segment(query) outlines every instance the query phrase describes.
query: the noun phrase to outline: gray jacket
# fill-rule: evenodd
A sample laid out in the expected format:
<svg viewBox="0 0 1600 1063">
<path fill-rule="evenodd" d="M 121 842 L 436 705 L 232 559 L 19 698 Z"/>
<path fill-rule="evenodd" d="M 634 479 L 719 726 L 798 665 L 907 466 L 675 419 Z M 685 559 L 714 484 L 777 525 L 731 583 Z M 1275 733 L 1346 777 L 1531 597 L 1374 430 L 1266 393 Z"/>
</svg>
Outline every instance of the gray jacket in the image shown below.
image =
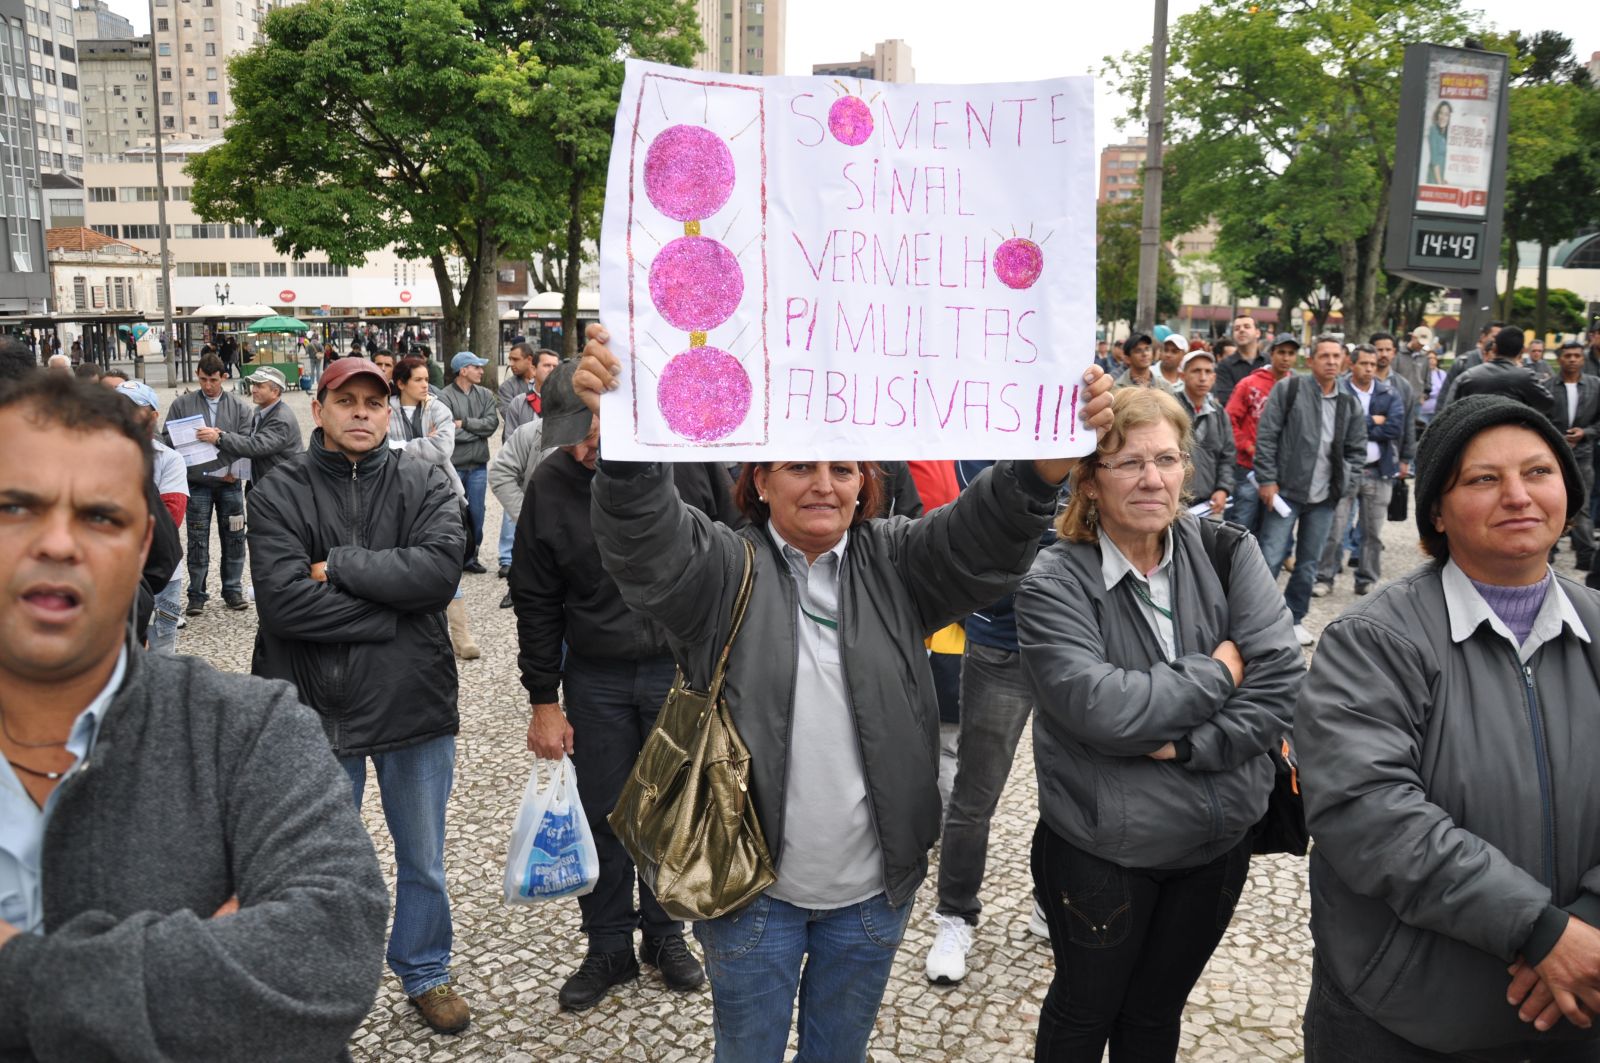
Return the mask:
<svg viewBox="0 0 1600 1063">
<path fill-rule="evenodd" d="M 489 465 L 488 485 L 514 523 L 519 519 L 528 482 L 540 460 L 555 448 L 546 449 L 541 446 L 542 430 L 542 419 L 536 418 L 518 427 L 505 442 Z"/>
<path fill-rule="evenodd" d="M 496 394 L 498 413 L 502 423 L 502 443 L 508 441 L 511 436 L 521 425 L 541 419 L 526 398 L 533 390 L 531 384 L 508 372 L 506 377 L 500 384 Z"/>
<path fill-rule="evenodd" d="M 214 422 L 203 393 L 197 389 L 185 393 L 174 400 L 167 412 L 166 421 L 201 415 L 208 426 L 235 433 L 248 431 L 254 409 L 226 390 L 220 394 Z M 214 485 L 219 482 L 216 477 L 207 477 L 206 472 L 224 468 L 229 463 L 222 458 L 208 464 L 189 466 L 186 471 L 190 485 Z M 162 441 L 171 446 L 170 437 L 163 428 Z"/>
<path fill-rule="evenodd" d="M 1035 556 L 1039 538 L 1054 511 L 1057 488 L 1039 479 L 1029 462 L 1001 462 L 975 479 L 956 501 L 915 520 L 899 517 L 871 519 L 849 532 L 840 581 L 839 642 L 889 901 L 897 906 L 909 900 L 927 873 L 927 852 L 939 835 L 941 807 L 937 784 L 939 711 L 924 641 L 931 633 L 1012 590 Z M 681 503 L 663 465 L 602 462 L 592 484 L 594 534 L 604 564 L 629 606 L 662 624 L 691 684 L 704 690 L 726 637 L 743 569 L 745 538 L 757 544 L 754 594 L 730 660 L 726 689 L 732 717 L 752 756 L 751 791 L 769 850 L 781 861 L 791 720 L 794 712 L 798 602 L 790 569 L 763 524 L 736 531 Z"/>
<path fill-rule="evenodd" d="M 239 458 L 249 458 L 251 462 L 251 480 L 257 484 L 274 468 L 304 451 L 300 425 L 287 404 L 280 399 L 256 422 L 260 409 L 252 410 L 246 427 L 236 432 L 224 432 L 216 446 L 230 462 Z"/>
<path fill-rule="evenodd" d="M 209 1061 L 246 1055 L 253 1061 L 323 1061 L 349 1058 L 344 1046 L 375 1000 L 382 967 L 389 896 L 370 841 L 351 801 L 349 782 L 331 753 L 315 714 L 299 704 L 289 684 L 217 671 L 199 659 L 129 650 L 127 674 L 103 717 L 89 761 L 58 789 L 41 851 L 45 933 L 12 938 L 0 951 L 0 1059 L 41 1061 L 122 1060 Z M 235 895 L 241 909 L 221 919 L 209 916 Z"/>
<path fill-rule="evenodd" d="M 495 394 L 476 384 L 466 393 L 452 382 L 442 388 L 438 398 L 450 410 L 452 421 L 458 420 L 463 423 L 455 432 L 454 447 L 450 462 L 458 468 L 487 464 L 489 460 L 488 441 L 500 423 Z"/>
<path fill-rule="evenodd" d="M 1195 411 L 1185 391 L 1176 392 L 1180 402 L 1190 416 L 1194 440 L 1190 457 L 1194 470 L 1189 487 L 1196 500 L 1206 500 L 1219 489 L 1232 495 L 1235 485 L 1236 452 L 1231 421 L 1225 412 L 1207 395 L 1201 410 Z"/>
<path fill-rule="evenodd" d="M 1168 663 L 1127 578 L 1108 591 L 1103 581 L 1100 545 L 1060 541 L 1047 548 L 1022 583 L 1016 601 L 1020 659 L 1035 700 L 1034 743 L 1042 819 L 1071 844 L 1127 868 L 1196 867 L 1231 850 L 1264 813 L 1275 770 L 1267 754 L 1289 730 L 1304 666 L 1289 613 L 1253 537 L 1245 536 L 1234 550 L 1228 596 L 1205 549 L 1198 520 L 1184 514 L 1173 526 L 1171 580 L 1177 655 Z M 1235 641 L 1246 663 L 1245 681 L 1236 688 L 1227 667 L 1210 655 L 1226 638 Z M 1145 754 L 1186 739 L 1191 752 L 1186 762 L 1152 760 Z"/>
<path fill-rule="evenodd" d="M 1409 465 L 1414 462 L 1417 439 L 1417 413 L 1421 400 L 1420 393 L 1408 378 L 1391 369 L 1390 377 L 1383 381 L 1399 395 L 1403 408 L 1404 422 L 1402 434 L 1398 442 L 1398 460 Z"/>
<path fill-rule="evenodd" d="M 1453 1053 L 1534 1040 L 1538 1036 L 1505 1002 L 1508 963 L 1525 949 L 1552 904 L 1600 922 L 1600 779 L 1592 763 L 1600 744 L 1600 648 L 1567 630 L 1539 648 L 1525 669 L 1510 643 L 1484 623 L 1459 643 L 1453 642 L 1440 565 L 1428 564 L 1357 603 L 1324 630 L 1298 705 L 1295 738 L 1308 823 L 1315 842 L 1310 861 L 1311 922 L 1318 962 L 1361 1010 L 1398 1035 L 1434 1051 Z M 1600 635 L 1600 595 L 1557 577 L 1591 639 Z M 1597 1038 L 1562 1021 L 1554 1036 Z"/>
<path fill-rule="evenodd" d="M 1287 377 L 1271 390 L 1258 428 L 1253 469 L 1259 486 L 1276 484 L 1286 500 L 1300 504 L 1307 503 L 1321 436 L 1322 394 L 1314 378 L 1306 373 Z M 1336 500 L 1357 490 L 1366 460 L 1366 422 L 1359 401 L 1344 388 L 1335 388 L 1336 413 L 1328 500 Z"/>
<path fill-rule="evenodd" d="M 403 407 L 398 396 L 391 396 L 388 442 L 393 449 L 402 449 L 409 456 L 440 467 L 448 476 L 459 501 L 465 502 L 465 491 L 459 475 L 451 462 L 456 430 L 449 409 L 435 398 L 418 407 Z M 413 426 L 413 414 L 418 424 Z"/>
</svg>

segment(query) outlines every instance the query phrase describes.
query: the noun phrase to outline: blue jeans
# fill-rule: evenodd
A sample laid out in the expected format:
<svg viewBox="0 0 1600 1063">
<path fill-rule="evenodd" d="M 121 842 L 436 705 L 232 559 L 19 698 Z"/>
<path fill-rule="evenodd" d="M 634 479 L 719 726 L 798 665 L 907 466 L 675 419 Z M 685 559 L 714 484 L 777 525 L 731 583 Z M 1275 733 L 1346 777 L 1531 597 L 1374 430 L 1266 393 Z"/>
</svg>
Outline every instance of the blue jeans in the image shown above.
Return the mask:
<svg viewBox="0 0 1600 1063">
<path fill-rule="evenodd" d="M 388 963 L 410 998 L 448 981 L 453 932 L 444 868 L 445 809 L 453 783 L 455 736 L 445 736 L 390 752 L 371 754 L 386 822 L 394 842 L 397 874 L 394 916 L 387 952 Z M 366 756 L 339 758 L 352 784 L 355 804 L 360 809 L 366 777 Z"/>
<path fill-rule="evenodd" d="M 1329 536 L 1338 502 L 1336 498 L 1330 497 L 1319 503 L 1303 504 L 1284 498 L 1291 511 L 1288 517 L 1281 516 L 1271 508 L 1263 507 L 1260 543 L 1264 557 L 1274 578 L 1278 576 L 1289 554 L 1291 535 L 1295 537 L 1295 566 L 1286 586 L 1284 596 L 1295 624 L 1300 624 L 1308 611 L 1312 589 L 1317 575 L 1320 558 Z"/>
<path fill-rule="evenodd" d="M 177 626 L 181 609 L 183 583 L 180 577 L 175 577 L 155 596 L 154 608 L 147 633 L 147 647 L 150 652 L 173 653 L 175 649 Z"/>
<path fill-rule="evenodd" d="M 1230 502 L 1224 515 L 1227 520 L 1240 525 L 1253 533 L 1258 531 L 1260 508 L 1258 488 L 1251 475 L 1252 470 L 1235 465 L 1235 485 Z"/>
<path fill-rule="evenodd" d="M 977 897 L 984 876 L 991 820 L 1013 765 L 1015 751 L 1033 706 L 1033 698 L 1021 670 L 1019 653 L 967 640 L 963 662 L 961 688 L 962 713 L 959 728 L 956 775 L 944 823 L 938 871 L 938 912 L 977 924 L 982 905 Z"/>
<path fill-rule="evenodd" d="M 487 465 L 479 464 L 467 466 L 457 466 L 456 469 L 464 486 L 470 517 L 470 525 L 469 532 L 471 536 L 470 548 L 465 553 L 470 558 L 475 558 L 484 538 L 484 531 L 487 479 Z"/>
<path fill-rule="evenodd" d="M 600 875 L 594 890 L 578 898 L 582 931 L 587 935 L 589 952 L 602 953 L 633 949 L 635 929 L 641 929 L 648 938 L 683 934 L 682 924 L 664 912 L 647 884 L 638 879 L 631 859 L 607 820 L 650 732 L 673 681 L 675 666 L 671 655 L 648 657 L 638 661 L 589 658 L 569 652 L 564 663 L 563 688 L 566 714 L 574 732 L 572 757 L 580 797 L 596 846 Z M 639 904 L 634 906 L 636 881 Z"/>
<path fill-rule="evenodd" d="M 516 525 L 507 512 L 503 512 L 498 544 L 498 561 L 501 566 L 507 566 L 511 564 Z"/>
<path fill-rule="evenodd" d="M 913 906 L 911 899 L 896 909 L 882 893 L 857 904 L 832 910 L 808 910 L 763 895 L 742 909 L 719 918 L 693 924 L 703 950 L 713 995 L 716 1063 L 781 1063 L 799 994 L 799 1047 L 792 1063 L 848 1063 L 863 1061 L 890 972 Z"/>
<path fill-rule="evenodd" d="M 213 509 L 217 514 L 221 554 L 222 591 L 224 595 L 242 594 L 242 577 L 246 556 L 246 535 L 243 490 L 239 483 L 218 483 L 190 484 L 190 498 L 186 512 L 187 546 L 186 553 L 189 582 L 188 596 L 191 601 L 205 602 L 208 597 L 206 590 L 209 567 L 209 548 Z"/>
</svg>

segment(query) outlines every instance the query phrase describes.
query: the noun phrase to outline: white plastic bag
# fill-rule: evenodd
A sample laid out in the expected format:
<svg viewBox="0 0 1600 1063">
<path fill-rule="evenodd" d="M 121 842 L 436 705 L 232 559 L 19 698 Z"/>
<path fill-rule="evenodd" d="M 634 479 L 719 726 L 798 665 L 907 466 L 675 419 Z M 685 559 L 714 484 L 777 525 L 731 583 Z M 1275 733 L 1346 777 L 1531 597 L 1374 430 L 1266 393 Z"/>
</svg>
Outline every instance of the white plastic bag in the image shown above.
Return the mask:
<svg viewBox="0 0 1600 1063">
<path fill-rule="evenodd" d="M 540 789 L 539 761 L 535 761 L 512 832 L 504 880 L 504 898 L 510 904 L 533 904 L 553 899 L 580 896 L 594 890 L 598 877 L 598 858 L 593 836 L 580 801 L 573 764 L 565 755 L 551 773 L 550 784 Z"/>
</svg>

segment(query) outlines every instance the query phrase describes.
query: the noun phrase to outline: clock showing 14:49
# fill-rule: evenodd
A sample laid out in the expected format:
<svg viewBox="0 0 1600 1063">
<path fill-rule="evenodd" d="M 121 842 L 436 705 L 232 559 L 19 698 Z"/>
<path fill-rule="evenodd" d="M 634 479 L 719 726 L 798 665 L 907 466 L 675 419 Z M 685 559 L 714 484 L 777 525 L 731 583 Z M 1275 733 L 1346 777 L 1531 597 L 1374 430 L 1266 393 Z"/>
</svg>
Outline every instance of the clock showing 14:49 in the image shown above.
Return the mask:
<svg viewBox="0 0 1600 1063">
<path fill-rule="evenodd" d="M 1445 260 L 1463 265 L 1476 264 L 1479 258 L 1480 238 L 1478 233 L 1455 230 L 1429 228 L 1418 225 L 1413 232 L 1413 256 L 1422 259 Z"/>
</svg>

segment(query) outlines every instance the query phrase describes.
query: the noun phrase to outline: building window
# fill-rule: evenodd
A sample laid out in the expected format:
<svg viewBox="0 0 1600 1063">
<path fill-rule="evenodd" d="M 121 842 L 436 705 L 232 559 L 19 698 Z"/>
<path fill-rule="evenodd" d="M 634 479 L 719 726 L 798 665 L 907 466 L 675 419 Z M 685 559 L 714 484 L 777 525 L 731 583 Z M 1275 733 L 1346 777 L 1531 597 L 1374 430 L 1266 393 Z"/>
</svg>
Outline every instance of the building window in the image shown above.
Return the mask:
<svg viewBox="0 0 1600 1063">
<path fill-rule="evenodd" d="M 89 202 L 116 202 L 118 197 L 116 188 L 105 186 L 92 186 L 87 189 Z"/>
<path fill-rule="evenodd" d="M 165 41 L 158 44 L 158 55 L 163 56 L 171 56 L 171 45 Z"/>
<path fill-rule="evenodd" d="M 297 277 L 348 277 L 348 267 L 324 262 L 312 262 L 298 261 L 293 264 L 293 275 Z"/>
<path fill-rule="evenodd" d="M 174 105 L 174 93 L 167 91 L 160 92 L 160 103 L 164 106 L 170 106 Z"/>
<path fill-rule="evenodd" d="M 163 129 L 175 129 L 175 119 L 171 116 L 163 116 Z"/>
<path fill-rule="evenodd" d="M 228 237 L 232 239 L 254 239 L 262 234 L 254 224 L 232 224 L 228 227 Z"/>
<path fill-rule="evenodd" d="M 218 80 L 217 67 L 208 67 L 206 71 L 206 80 L 210 81 L 214 81 Z"/>
<path fill-rule="evenodd" d="M 87 310 L 89 306 L 88 288 L 85 276 L 80 275 L 73 277 L 73 295 L 75 308 L 80 311 Z"/>
<path fill-rule="evenodd" d="M 160 240 L 160 226 L 153 224 L 139 224 L 137 225 L 121 225 L 121 239 L 128 240 Z"/>
<path fill-rule="evenodd" d="M 205 18 L 203 21 L 203 32 L 210 33 L 214 32 L 215 24 L 215 20 L 212 18 Z"/>
<path fill-rule="evenodd" d="M 175 264 L 175 275 L 179 277 L 225 277 L 227 273 L 227 264 L 223 262 L 180 262 Z"/>
<path fill-rule="evenodd" d="M 164 66 L 160 71 L 160 81 L 172 81 L 172 69 Z"/>
<path fill-rule="evenodd" d="M 191 201 L 192 186 L 167 186 L 168 201 Z"/>
<path fill-rule="evenodd" d="M 209 57 L 214 57 L 216 54 L 216 47 L 215 43 L 208 43 L 205 44 L 205 49 L 204 54 Z"/>
<path fill-rule="evenodd" d="M 256 262 L 232 262 L 230 266 L 230 275 L 234 277 L 259 277 L 261 273 L 261 264 Z"/>
<path fill-rule="evenodd" d="M 115 239 L 118 237 L 118 227 L 115 225 L 100 224 L 91 226 L 92 230 L 102 235 Z"/>
<path fill-rule="evenodd" d="M 208 116 L 208 128 L 215 129 L 220 129 L 220 124 L 219 117 L 215 115 Z"/>
<path fill-rule="evenodd" d="M 263 271 L 262 275 L 266 277 L 285 277 L 287 274 L 286 263 L 280 261 L 278 262 L 269 262 L 263 263 Z"/>
<path fill-rule="evenodd" d="M 227 237 L 229 227 L 223 223 L 197 223 L 195 224 L 177 224 L 172 227 L 174 239 L 223 239 Z"/>
<path fill-rule="evenodd" d="M 168 32 L 170 25 L 168 18 L 159 18 L 157 22 L 158 32 Z"/>
<path fill-rule="evenodd" d="M 207 101 L 208 105 L 217 105 L 219 102 L 219 93 L 216 91 L 209 91 L 207 94 Z"/>
<path fill-rule="evenodd" d="M 120 186 L 118 190 L 118 197 L 120 202 L 158 202 L 160 189 L 155 186 Z"/>
</svg>

